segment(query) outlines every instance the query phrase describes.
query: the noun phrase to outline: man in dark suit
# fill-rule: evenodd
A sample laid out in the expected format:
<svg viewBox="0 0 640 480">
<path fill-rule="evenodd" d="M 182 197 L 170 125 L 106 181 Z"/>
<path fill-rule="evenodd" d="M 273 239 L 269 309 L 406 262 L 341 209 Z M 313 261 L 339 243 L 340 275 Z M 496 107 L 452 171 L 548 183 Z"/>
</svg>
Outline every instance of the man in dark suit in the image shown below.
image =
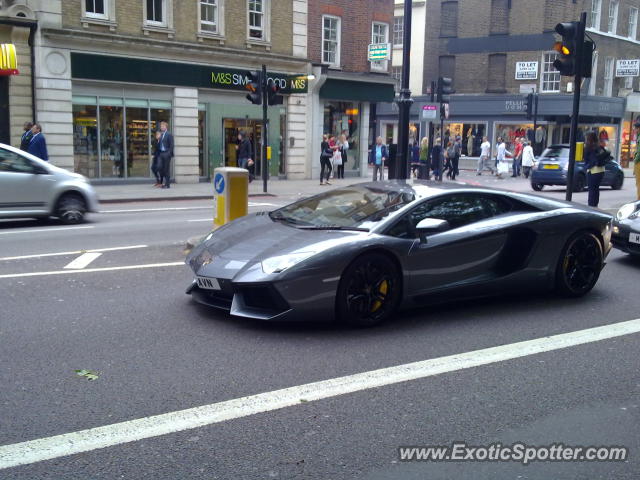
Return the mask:
<svg viewBox="0 0 640 480">
<path fill-rule="evenodd" d="M 160 124 L 161 135 L 158 143 L 159 157 L 159 161 L 163 175 L 165 184 L 161 187 L 164 189 L 170 189 L 171 159 L 173 157 L 174 147 L 174 142 L 173 137 L 168 130 L 168 126 L 167 122 L 163 121 Z"/>
<path fill-rule="evenodd" d="M 48 154 L 46 145 L 46 141 L 42 133 L 40 124 L 37 123 L 33 125 L 31 131 L 33 135 L 28 145 L 27 152 L 45 161 L 48 161 Z"/>
<path fill-rule="evenodd" d="M 240 131 L 238 134 L 238 138 L 237 163 L 239 168 L 243 168 L 249 170 L 249 181 L 251 182 L 253 179 L 253 168 L 254 162 L 252 158 L 252 146 L 251 141 L 247 138 L 244 131 Z"/>
<path fill-rule="evenodd" d="M 33 134 L 31 130 L 33 126 L 33 123 L 29 122 L 25 122 L 23 128 L 24 128 L 24 132 L 21 138 L 21 140 L 20 149 L 24 151 L 28 151 L 28 147 L 32 137 L 33 137 Z"/>
</svg>

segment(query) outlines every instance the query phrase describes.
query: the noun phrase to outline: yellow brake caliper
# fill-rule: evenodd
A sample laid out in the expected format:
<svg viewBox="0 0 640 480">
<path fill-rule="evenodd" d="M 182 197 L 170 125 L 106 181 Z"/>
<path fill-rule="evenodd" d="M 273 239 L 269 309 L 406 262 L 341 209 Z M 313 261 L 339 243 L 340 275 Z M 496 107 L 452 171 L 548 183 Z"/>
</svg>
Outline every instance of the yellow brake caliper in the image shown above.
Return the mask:
<svg viewBox="0 0 640 480">
<path fill-rule="evenodd" d="M 385 298 L 388 292 L 388 282 L 385 280 L 383 280 L 380 285 L 378 292 Z M 373 313 L 377 311 L 382 305 L 383 304 L 380 300 L 376 300 L 373 305 L 371 309 L 371 313 Z"/>
</svg>

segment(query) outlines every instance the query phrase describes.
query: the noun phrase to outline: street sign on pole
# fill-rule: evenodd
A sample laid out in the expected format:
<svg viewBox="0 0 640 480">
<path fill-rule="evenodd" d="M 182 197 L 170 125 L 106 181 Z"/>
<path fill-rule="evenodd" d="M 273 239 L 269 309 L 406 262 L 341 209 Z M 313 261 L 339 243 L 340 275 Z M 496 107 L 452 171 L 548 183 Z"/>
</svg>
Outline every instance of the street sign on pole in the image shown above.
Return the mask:
<svg viewBox="0 0 640 480">
<path fill-rule="evenodd" d="M 438 115 L 438 103 L 429 103 L 422 106 L 422 120 L 433 120 L 437 119 Z"/>
</svg>

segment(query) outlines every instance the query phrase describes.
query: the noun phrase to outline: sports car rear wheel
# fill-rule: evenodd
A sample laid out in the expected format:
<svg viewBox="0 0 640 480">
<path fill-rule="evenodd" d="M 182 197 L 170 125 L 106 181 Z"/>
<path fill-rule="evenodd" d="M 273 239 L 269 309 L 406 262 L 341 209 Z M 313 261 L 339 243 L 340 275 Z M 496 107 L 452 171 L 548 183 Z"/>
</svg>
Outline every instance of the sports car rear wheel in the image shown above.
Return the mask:
<svg viewBox="0 0 640 480">
<path fill-rule="evenodd" d="M 567 296 L 578 297 L 587 293 L 595 286 L 603 266 L 603 251 L 599 240 L 594 234 L 587 232 L 578 232 L 569 239 L 563 249 L 560 257 L 556 275 L 556 284 L 560 293 Z"/>
<path fill-rule="evenodd" d="M 352 262 L 343 273 L 336 296 L 336 307 L 338 318 L 351 325 L 361 327 L 369 327 L 380 323 L 387 319 L 396 309 L 400 296 L 400 275 L 394 262 L 384 255 L 375 253 L 363 255 Z"/>
</svg>

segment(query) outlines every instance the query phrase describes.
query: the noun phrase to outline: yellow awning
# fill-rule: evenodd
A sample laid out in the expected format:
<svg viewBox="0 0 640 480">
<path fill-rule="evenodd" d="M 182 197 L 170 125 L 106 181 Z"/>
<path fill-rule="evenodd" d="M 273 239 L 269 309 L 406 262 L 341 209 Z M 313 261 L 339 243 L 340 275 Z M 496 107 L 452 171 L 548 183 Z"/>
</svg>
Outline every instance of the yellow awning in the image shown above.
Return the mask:
<svg viewBox="0 0 640 480">
<path fill-rule="evenodd" d="M 7 75 L 16 75 L 20 72 L 17 69 L 17 58 L 15 46 L 12 44 L 0 44 L 0 75 L 6 76 Z"/>
</svg>

